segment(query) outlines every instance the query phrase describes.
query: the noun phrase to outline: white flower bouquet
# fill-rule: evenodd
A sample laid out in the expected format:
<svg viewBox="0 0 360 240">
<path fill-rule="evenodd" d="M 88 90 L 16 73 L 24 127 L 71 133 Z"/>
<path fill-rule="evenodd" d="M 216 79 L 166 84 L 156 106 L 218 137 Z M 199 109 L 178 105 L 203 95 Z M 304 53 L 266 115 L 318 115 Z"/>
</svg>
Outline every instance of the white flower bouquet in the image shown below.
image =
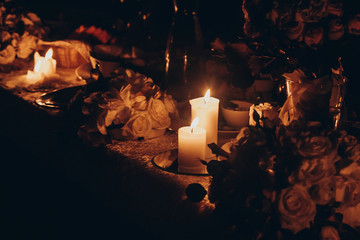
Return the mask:
<svg viewBox="0 0 360 240">
<path fill-rule="evenodd" d="M 178 118 L 177 104 L 173 97 L 161 91 L 151 78 L 139 73 L 126 69 L 123 77 L 119 86 L 112 86 L 106 91 L 97 91 L 92 93 L 84 99 L 82 107 L 82 112 L 87 118 L 86 122 L 80 130 L 97 135 L 107 136 L 113 139 L 147 139 L 159 136 L 165 133 L 166 129 L 169 128 L 173 120 Z"/>
</svg>

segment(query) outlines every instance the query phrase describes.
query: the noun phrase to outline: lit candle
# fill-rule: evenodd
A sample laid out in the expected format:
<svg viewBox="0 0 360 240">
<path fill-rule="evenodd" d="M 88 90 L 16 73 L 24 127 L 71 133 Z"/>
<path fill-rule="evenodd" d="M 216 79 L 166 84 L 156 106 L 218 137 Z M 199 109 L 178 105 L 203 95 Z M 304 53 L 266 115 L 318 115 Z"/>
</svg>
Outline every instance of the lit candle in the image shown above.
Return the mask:
<svg viewBox="0 0 360 240">
<path fill-rule="evenodd" d="M 182 173 L 202 174 L 206 173 L 206 166 L 202 164 L 200 160 L 205 160 L 206 138 L 206 130 L 203 128 L 195 126 L 199 123 L 199 118 L 196 118 L 192 121 L 191 126 L 187 126 L 179 128 L 178 133 L 178 171 Z"/>
<path fill-rule="evenodd" d="M 27 81 L 29 84 L 33 84 L 40 80 L 44 78 L 44 74 L 40 72 L 39 71 L 41 63 L 42 62 L 37 62 L 34 67 L 34 71 L 32 71 L 28 70 L 28 72 L 26 76 Z"/>
<path fill-rule="evenodd" d="M 57 74 L 56 73 L 56 60 L 52 58 L 53 52 L 51 48 L 46 52 L 45 57 L 39 56 L 41 55 L 37 52 L 34 53 L 34 70 L 32 71 L 29 70 L 26 77 L 29 83 L 34 83 L 45 78 L 46 77 Z"/>
<path fill-rule="evenodd" d="M 197 115 L 199 118 L 199 127 L 206 129 L 206 160 L 210 160 L 215 158 L 215 154 L 212 154 L 211 150 L 207 145 L 211 143 L 217 143 L 218 135 L 218 123 L 219 103 L 219 99 L 214 98 L 210 96 L 210 88 L 206 93 L 204 97 L 193 99 L 190 100 L 191 108 L 191 118 L 194 119 Z"/>
</svg>

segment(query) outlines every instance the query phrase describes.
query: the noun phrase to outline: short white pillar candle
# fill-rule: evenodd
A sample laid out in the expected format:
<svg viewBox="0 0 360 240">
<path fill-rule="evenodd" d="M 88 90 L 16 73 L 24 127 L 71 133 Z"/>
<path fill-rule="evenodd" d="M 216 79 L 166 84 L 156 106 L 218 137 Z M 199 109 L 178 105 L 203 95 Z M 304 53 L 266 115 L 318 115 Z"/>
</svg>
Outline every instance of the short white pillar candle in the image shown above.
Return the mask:
<svg viewBox="0 0 360 240">
<path fill-rule="evenodd" d="M 181 173 L 202 174 L 206 174 L 206 166 L 200 162 L 205 159 L 206 139 L 206 130 L 200 127 L 196 127 L 197 123 L 200 120 L 196 117 L 192 122 L 191 126 L 187 126 L 179 128 L 178 133 L 178 171 Z"/>
</svg>

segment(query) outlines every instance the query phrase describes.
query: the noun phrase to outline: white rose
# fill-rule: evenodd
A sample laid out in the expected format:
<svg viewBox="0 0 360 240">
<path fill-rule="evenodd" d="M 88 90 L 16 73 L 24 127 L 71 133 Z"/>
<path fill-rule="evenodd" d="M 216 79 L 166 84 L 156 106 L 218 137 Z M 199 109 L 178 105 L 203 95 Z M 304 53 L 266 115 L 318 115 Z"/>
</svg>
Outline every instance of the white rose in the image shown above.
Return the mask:
<svg viewBox="0 0 360 240">
<path fill-rule="evenodd" d="M 313 201 L 320 205 L 324 205 L 328 204 L 331 200 L 335 198 L 335 191 L 336 187 L 335 178 L 333 177 L 326 177 L 317 182 L 312 184 L 312 185 L 309 189 L 309 194 L 310 194 Z"/>
<path fill-rule="evenodd" d="M 176 102 L 173 98 L 172 95 L 164 94 L 164 102 L 166 110 L 170 113 L 174 113 L 177 114 L 177 111 Z"/>
<path fill-rule="evenodd" d="M 142 111 L 146 110 L 147 106 L 147 104 L 146 97 L 141 95 L 142 96 L 136 96 L 134 99 L 134 101 L 133 106 L 136 111 Z"/>
<path fill-rule="evenodd" d="M 340 174 L 344 176 L 354 178 L 352 179 L 359 180 L 360 182 L 360 166 L 357 162 L 353 162 L 353 163 L 346 167 L 340 170 Z"/>
<path fill-rule="evenodd" d="M 119 93 L 126 106 L 131 109 L 132 108 L 131 93 L 131 86 L 129 83 L 126 87 L 122 87 Z"/>
<path fill-rule="evenodd" d="M 4 64 L 4 65 L 12 63 L 15 59 L 16 55 L 16 52 L 13 46 L 9 44 L 6 48 L 1 51 L 0 52 L 0 64 Z"/>
<path fill-rule="evenodd" d="M 346 154 L 346 158 L 352 161 L 356 161 L 360 162 L 360 144 L 355 145 L 352 149 L 351 147 L 349 150 L 347 150 L 345 154 Z"/>
<path fill-rule="evenodd" d="M 41 24 L 41 20 L 39 16 L 36 14 L 32 12 L 28 12 L 26 16 L 33 22 L 39 24 Z"/>
<path fill-rule="evenodd" d="M 258 105 L 254 105 L 254 104 L 250 107 L 249 114 L 249 125 L 254 126 L 256 125 L 256 121 L 253 119 L 253 115 L 254 111 L 256 111 L 260 118 L 260 119 L 264 117 L 265 118 L 269 118 L 267 119 L 274 120 L 278 115 L 278 113 L 276 112 L 271 104 L 266 102 L 267 103 L 261 103 Z M 261 120 L 260 122 L 262 122 Z"/>
<path fill-rule="evenodd" d="M 0 37 L 0 39 L 1 37 L 0 42 L 3 43 L 10 40 L 11 39 L 11 35 L 10 33 L 6 31 L 2 31 Z"/>
<path fill-rule="evenodd" d="M 22 59 L 27 59 L 33 52 L 35 48 L 36 50 L 36 42 L 37 38 L 36 37 L 29 34 L 30 33 L 25 32 L 21 38 L 20 42 L 18 42 L 18 46 L 17 56 Z"/>
<path fill-rule="evenodd" d="M 321 230 L 321 239 L 324 240 L 340 240 L 340 237 L 337 229 L 332 226 L 323 226 Z"/>
<path fill-rule="evenodd" d="M 165 105 L 164 104 L 161 100 L 152 98 L 149 100 L 148 107 L 148 111 L 153 123 L 153 128 L 162 129 L 164 129 L 170 126 L 171 122 L 171 118 L 169 117 L 169 113 L 166 109 Z"/>
<path fill-rule="evenodd" d="M 313 159 L 309 160 L 310 159 L 303 160 L 301 165 L 299 169 L 295 174 L 295 179 L 300 182 L 307 183 L 314 183 L 321 180 L 321 179 L 329 177 L 334 176 L 336 172 L 336 169 L 334 164 L 326 155 L 325 157 L 317 159 Z"/>
<path fill-rule="evenodd" d="M 149 115 L 146 111 L 141 111 L 143 112 L 138 112 L 133 115 L 128 121 L 122 129 L 123 130 L 123 134 L 125 137 L 136 138 L 142 137 L 146 138 L 151 135 L 152 125 L 152 121 Z"/>
<path fill-rule="evenodd" d="M 343 223 L 347 224 L 353 227 L 355 227 L 360 226 L 360 217 L 359 219 L 360 213 L 360 203 L 353 207 L 351 207 L 345 208 L 339 211 L 339 212 L 343 214 Z"/>
<path fill-rule="evenodd" d="M 107 127 L 111 125 L 112 123 L 117 124 L 126 123 L 126 122 L 130 117 L 130 110 L 124 103 L 124 102 L 117 100 L 118 101 L 113 101 L 108 103 L 108 109 L 107 114 L 105 118 L 105 126 Z"/>
<path fill-rule="evenodd" d="M 306 228 L 310 228 L 310 222 L 313 222 L 316 214 L 316 206 L 305 188 L 299 185 L 295 185 L 293 186 L 282 190 L 279 199 L 279 206 L 278 206 L 282 228 L 291 230 L 295 234 L 300 231 Z"/>
<path fill-rule="evenodd" d="M 11 28 L 14 28 L 17 22 L 17 16 L 14 14 L 7 14 L 5 18 L 5 25 Z"/>
</svg>

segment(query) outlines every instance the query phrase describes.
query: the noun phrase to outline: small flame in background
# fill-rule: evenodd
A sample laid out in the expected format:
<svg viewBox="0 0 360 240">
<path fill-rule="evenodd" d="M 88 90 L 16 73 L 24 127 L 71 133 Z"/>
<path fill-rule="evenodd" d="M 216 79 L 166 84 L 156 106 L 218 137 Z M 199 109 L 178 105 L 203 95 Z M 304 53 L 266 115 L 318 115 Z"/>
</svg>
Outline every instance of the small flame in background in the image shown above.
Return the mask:
<svg viewBox="0 0 360 240">
<path fill-rule="evenodd" d="M 51 48 L 46 52 L 45 57 L 45 59 L 48 60 L 52 58 L 53 52 L 52 48 Z"/>
<path fill-rule="evenodd" d="M 210 99 L 210 89 L 208 89 L 204 97 L 204 100 L 206 104 Z"/>
<path fill-rule="evenodd" d="M 194 130 L 197 126 L 199 122 L 199 117 L 198 117 L 194 118 L 194 119 L 191 124 L 190 129 L 190 130 L 192 134 Z"/>
</svg>

